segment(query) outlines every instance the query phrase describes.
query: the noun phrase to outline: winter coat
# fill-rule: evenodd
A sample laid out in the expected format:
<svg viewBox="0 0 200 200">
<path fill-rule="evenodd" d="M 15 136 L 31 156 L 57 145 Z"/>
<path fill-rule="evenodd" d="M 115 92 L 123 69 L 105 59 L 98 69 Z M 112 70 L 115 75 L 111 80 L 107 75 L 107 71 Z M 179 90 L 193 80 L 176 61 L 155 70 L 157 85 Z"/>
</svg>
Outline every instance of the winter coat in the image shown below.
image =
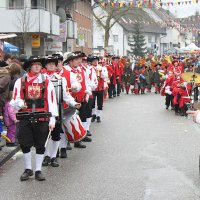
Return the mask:
<svg viewBox="0 0 200 200">
<path fill-rule="evenodd" d="M 16 113 L 17 113 L 15 109 L 11 106 L 9 102 L 6 102 L 4 107 L 3 108 L 3 116 L 5 125 L 8 127 L 14 124 L 15 124 L 16 118 Z"/>
<path fill-rule="evenodd" d="M 9 96 L 10 88 L 11 77 L 10 74 L 7 69 L 6 69 L 2 67 L 1 69 L 0 67 L 0 107 L 4 106 L 4 105 L 7 100 Z"/>
</svg>

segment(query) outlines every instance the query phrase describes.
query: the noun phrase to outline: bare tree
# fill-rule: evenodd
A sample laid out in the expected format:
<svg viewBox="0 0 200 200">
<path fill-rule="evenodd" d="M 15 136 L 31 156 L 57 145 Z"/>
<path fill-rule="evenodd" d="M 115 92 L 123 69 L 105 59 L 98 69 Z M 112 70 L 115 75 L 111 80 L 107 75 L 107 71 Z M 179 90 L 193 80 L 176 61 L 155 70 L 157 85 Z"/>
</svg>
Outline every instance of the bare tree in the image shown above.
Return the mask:
<svg viewBox="0 0 200 200">
<path fill-rule="evenodd" d="M 36 21 L 37 20 L 32 18 L 34 17 L 31 17 L 31 8 L 29 7 L 24 6 L 23 8 L 16 10 L 16 18 L 18 22 L 16 25 L 18 29 L 21 34 L 23 46 L 24 48 L 24 52 L 25 50 L 25 44 L 27 40 L 30 36 L 29 33 L 31 28 L 34 24 Z"/>
<path fill-rule="evenodd" d="M 110 35 L 110 31 L 113 26 L 120 20 L 120 18 L 124 16 L 129 9 L 130 11 L 130 7 L 126 8 L 120 7 L 115 7 L 115 4 L 119 2 L 115 0 L 110 0 L 110 2 L 108 3 L 106 3 L 106 5 L 102 10 L 100 14 L 98 14 L 94 11 L 100 6 L 96 3 L 95 2 L 92 6 L 92 12 L 94 17 L 99 25 L 103 28 L 105 36 L 104 39 L 104 47 L 108 47 Z"/>
</svg>

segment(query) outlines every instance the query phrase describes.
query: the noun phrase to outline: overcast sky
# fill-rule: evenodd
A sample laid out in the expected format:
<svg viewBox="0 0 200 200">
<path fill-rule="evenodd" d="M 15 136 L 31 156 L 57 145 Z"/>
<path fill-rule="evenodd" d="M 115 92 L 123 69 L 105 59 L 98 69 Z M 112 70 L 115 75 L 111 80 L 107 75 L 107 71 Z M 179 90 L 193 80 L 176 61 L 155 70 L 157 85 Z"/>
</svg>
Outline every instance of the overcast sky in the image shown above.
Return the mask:
<svg viewBox="0 0 200 200">
<path fill-rule="evenodd" d="M 195 14 L 195 10 L 196 11 L 198 10 L 200 13 L 200 1 L 198 4 L 194 3 L 193 2 L 190 6 L 189 4 L 187 5 L 171 6 L 169 7 L 170 11 L 178 17 L 187 17 Z M 176 0 L 174 0 L 175 3 Z"/>
</svg>

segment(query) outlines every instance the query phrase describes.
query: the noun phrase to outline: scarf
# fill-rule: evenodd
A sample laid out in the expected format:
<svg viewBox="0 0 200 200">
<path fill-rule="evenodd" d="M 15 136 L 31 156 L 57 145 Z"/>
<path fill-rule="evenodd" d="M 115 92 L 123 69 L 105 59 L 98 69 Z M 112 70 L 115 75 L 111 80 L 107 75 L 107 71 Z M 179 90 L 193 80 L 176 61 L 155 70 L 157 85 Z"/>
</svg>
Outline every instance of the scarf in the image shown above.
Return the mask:
<svg viewBox="0 0 200 200">
<path fill-rule="evenodd" d="M 31 84 L 39 77 L 40 73 L 37 74 L 29 72 L 27 75 L 27 82 Z"/>
</svg>

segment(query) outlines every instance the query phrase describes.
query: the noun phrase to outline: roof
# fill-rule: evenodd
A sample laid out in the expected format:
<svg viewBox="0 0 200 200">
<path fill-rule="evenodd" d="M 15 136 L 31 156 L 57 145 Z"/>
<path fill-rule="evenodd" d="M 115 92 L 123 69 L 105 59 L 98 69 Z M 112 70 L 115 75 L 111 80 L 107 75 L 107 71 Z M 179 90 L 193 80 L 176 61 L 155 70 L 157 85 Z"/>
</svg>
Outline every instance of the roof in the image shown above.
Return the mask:
<svg viewBox="0 0 200 200">
<path fill-rule="evenodd" d="M 118 22 L 126 31 L 131 32 L 133 31 L 134 27 L 134 25 L 138 23 L 138 22 L 142 25 L 144 34 L 145 33 L 153 33 L 162 34 L 166 34 L 166 30 L 159 25 L 146 11 L 141 8 L 131 8 L 131 9 L 127 11 L 126 15 L 122 17 L 121 18 Z"/>
</svg>

